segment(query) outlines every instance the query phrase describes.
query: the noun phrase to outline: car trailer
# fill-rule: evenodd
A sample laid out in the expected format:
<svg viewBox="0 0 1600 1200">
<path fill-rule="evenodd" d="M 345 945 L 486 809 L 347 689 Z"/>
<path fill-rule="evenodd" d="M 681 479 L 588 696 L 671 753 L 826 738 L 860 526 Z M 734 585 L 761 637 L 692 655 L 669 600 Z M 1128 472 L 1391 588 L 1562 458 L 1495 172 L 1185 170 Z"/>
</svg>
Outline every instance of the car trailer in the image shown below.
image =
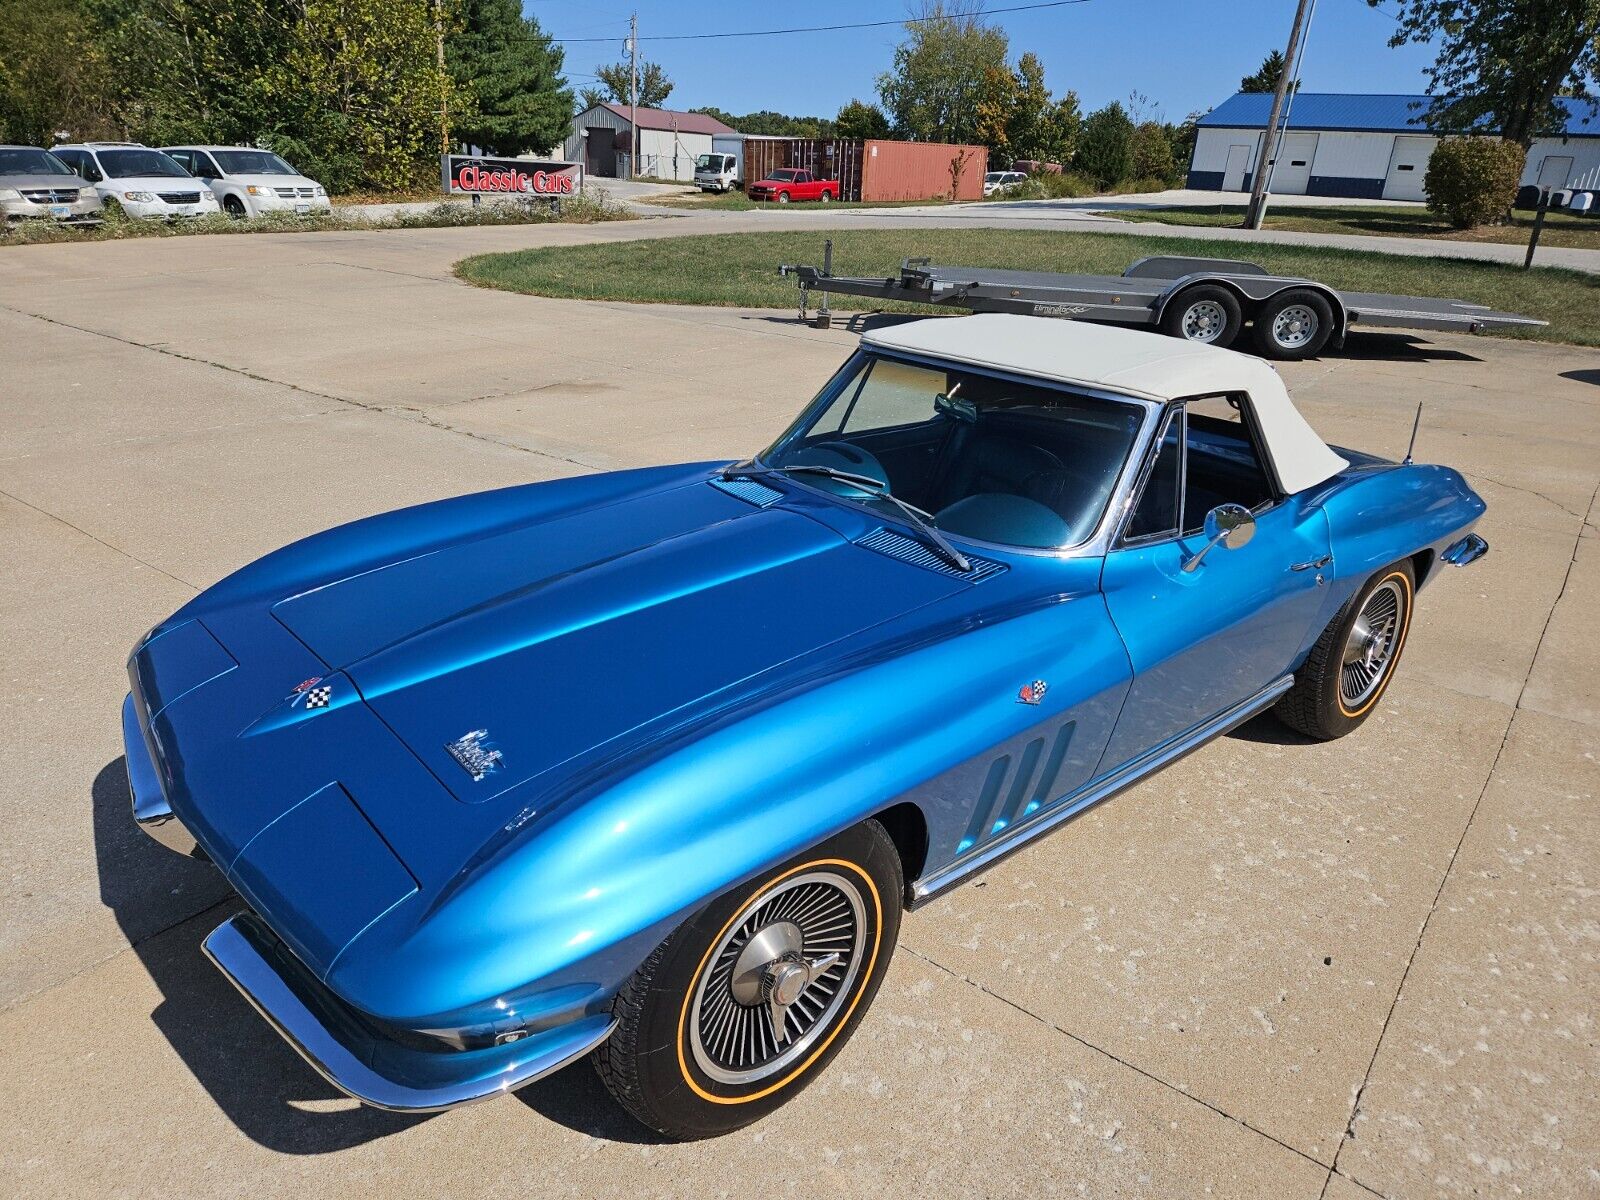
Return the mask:
<svg viewBox="0 0 1600 1200">
<path fill-rule="evenodd" d="M 1227 346 L 1251 323 L 1254 352 L 1271 359 L 1294 360 L 1313 357 L 1328 345 L 1339 348 L 1352 327 L 1399 327 L 1475 333 L 1546 325 L 1544 321 L 1457 300 L 1342 291 L 1312 280 L 1272 275 L 1258 264 L 1233 260 L 1159 256 L 1135 260 L 1120 277 L 933 265 L 925 258 L 904 259 L 898 278 L 837 277 L 829 266 L 783 265 L 778 274 L 797 277 L 802 320 L 809 292 L 846 294 L 893 301 L 1145 327 L 1196 342 Z"/>
</svg>

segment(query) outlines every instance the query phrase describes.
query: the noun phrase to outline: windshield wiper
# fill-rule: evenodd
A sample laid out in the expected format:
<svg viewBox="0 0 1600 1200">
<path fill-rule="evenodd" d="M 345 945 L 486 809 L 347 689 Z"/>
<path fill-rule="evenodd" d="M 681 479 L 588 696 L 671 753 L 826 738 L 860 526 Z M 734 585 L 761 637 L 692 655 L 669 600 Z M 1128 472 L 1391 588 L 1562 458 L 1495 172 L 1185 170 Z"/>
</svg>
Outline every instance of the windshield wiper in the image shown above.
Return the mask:
<svg viewBox="0 0 1600 1200">
<path fill-rule="evenodd" d="M 928 539 L 948 563 L 963 572 L 971 570 L 971 561 L 947 539 L 937 527 L 931 515 L 894 495 L 877 479 L 824 466 L 803 464 L 771 466 L 747 459 L 722 471 L 723 479 L 739 476 L 753 477 L 765 474 L 814 474 L 855 487 L 877 499 L 885 500 L 896 506 Z"/>
</svg>

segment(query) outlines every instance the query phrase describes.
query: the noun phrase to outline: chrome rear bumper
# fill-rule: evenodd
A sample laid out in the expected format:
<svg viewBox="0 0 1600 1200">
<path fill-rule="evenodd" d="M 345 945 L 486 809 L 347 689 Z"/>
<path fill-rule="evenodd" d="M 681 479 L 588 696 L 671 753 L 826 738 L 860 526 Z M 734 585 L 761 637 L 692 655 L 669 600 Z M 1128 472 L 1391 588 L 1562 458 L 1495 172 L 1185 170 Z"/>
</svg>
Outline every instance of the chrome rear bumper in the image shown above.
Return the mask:
<svg viewBox="0 0 1600 1200">
<path fill-rule="evenodd" d="M 303 1058 L 337 1089 L 373 1107 L 405 1112 L 436 1111 L 500 1095 L 549 1074 L 590 1052 L 610 1035 L 617 1022 L 609 1013 L 592 1014 L 507 1044 L 466 1051 L 430 1051 L 402 1045 L 378 1035 L 308 973 L 259 918 L 245 912 L 221 924 L 203 943 L 204 952 Z"/>
</svg>

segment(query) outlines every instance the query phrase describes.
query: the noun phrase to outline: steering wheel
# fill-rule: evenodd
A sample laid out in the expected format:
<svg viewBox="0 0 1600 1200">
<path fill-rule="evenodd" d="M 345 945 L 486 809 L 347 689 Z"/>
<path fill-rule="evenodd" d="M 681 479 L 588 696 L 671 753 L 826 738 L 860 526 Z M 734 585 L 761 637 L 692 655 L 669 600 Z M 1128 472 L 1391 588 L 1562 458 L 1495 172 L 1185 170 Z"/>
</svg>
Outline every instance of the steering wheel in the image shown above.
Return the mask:
<svg viewBox="0 0 1600 1200">
<path fill-rule="evenodd" d="M 782 465 L 797 466 L 801 465 L 827 467 L 832 469 L 873 479 L 885 489 L 891 487 L 888 475 L 876 457 L 864 449 L 844 441 L 827 441 L 805 447 L 785 457 Z"/>
</svg>

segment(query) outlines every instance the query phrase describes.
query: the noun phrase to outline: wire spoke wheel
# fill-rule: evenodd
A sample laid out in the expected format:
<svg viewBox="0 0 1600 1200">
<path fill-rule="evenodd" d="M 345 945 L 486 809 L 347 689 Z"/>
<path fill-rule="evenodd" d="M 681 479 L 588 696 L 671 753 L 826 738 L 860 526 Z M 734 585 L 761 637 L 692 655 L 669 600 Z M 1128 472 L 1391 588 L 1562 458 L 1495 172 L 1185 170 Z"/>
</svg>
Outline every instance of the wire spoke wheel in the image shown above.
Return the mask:
<svg viewBox="0 0 1600 1200">
<path fill-rule="evenodd" d="M 1277 344 L 1286 349 L 1297 349 L 1313 341 L 1318 335 L 1321 323 L 1317 313 L 1307 304 L 1290 304 L 1279 311 L 1272 319 L 1272 337 Z"/>
<path fill-rule="evenodd" d="M 1399 582 L 1391 578 L 1379 585 L 1366 600 L 1352 627 L 1344 647 L 1340 672 L 1340 696 L 1347 709 L 1357 709 L 1375 695 L 1393 664 L 1403 621 L 1405 597 Z"/>
<path fill-rule="evenodd" d="M 745 1085 L 777 1074 L 809 1052 L 835 1021 L 861 967 L 861 952 L 866 930 L 866 911 L 861 893 L 850 879 L 831 871 L 812 871 L 783 880 L 749 900 L 710 955 L 695 987 L 688 1025 L 688 1042 L 697 1065 L 709 1078 L 728 1085 Z"/>
</svg>

